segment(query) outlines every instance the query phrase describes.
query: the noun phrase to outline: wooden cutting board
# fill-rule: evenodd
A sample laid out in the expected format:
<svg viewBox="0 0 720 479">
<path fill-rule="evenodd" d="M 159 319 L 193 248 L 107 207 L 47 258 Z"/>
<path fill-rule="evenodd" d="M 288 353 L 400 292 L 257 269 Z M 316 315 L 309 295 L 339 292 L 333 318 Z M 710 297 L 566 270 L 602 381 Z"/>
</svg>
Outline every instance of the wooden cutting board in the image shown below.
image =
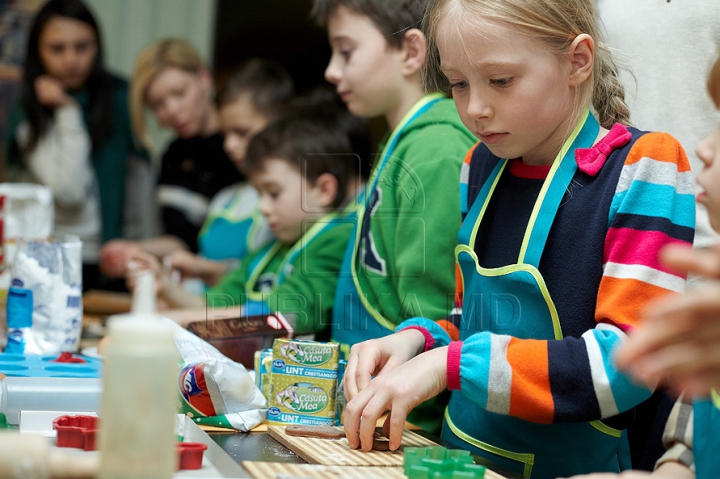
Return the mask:
<svg viewBox="0 0 720 479">
<path fill-rule="evenodd" d="M 361 479 L 384 478 L 404 479 L 403 469 L 399 467 L 354 467 L 299 464 L 275 463 L 265 462 L 243 461 L 242 465 L 249 474 L 255 479 L 302 478 L 347 479 Z"/>
<path fill-rule="evenodd" d="M 268 434 L 310 464 L 334 465 L 339 466 L 369 466 L 400 467 L 403 463 L 402 447 L 418 447 L 437 446 L 434 442 L 408 430 L 404 431 L 400 449 L 396 451 L 374 451 L 366 452 L 350 449 L 346 438 L 335 440 L 312 438 L 289 436 L 285 434 L 285 426 L 268 426 Z"/>
</svg>

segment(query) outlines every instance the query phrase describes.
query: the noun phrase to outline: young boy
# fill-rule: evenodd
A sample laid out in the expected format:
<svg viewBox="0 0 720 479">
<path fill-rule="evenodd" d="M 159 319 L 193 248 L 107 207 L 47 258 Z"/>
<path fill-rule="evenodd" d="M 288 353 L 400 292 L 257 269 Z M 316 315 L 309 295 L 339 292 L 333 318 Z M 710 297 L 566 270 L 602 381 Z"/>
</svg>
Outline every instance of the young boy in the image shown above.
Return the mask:
<svg viewBox="0 0 720 479">
<path fill-rule="evenodd" d="M 346 355 L 353 344 L 390 334 L 401 321 L 416 316 L 444 318 L 452 307 L 455 263 L 451 244 L 455 245 L 461 217 L 448 212 L 459 211 L 458 179 L 463 158 L 476 140 L 462 124 L 452 101 L 437 93 L 424 95 L 420 71 L 426 56 L 426 38 L 418 28 L 426 2 L 413 0 L 315 0 L 311 14 L 320 25 L 327 28 L 332 54 L 325 75 L 354 115 L 365 117 L 384 117 L 391 132 L 375 162 L 358 217 L 358 226 L 345 254 L 333 312 L 332 339 L 340 343 Z M 441 424 L 443 404 L 435 402 L 415 409 L 409 420 L 426 430 L 437 432 Z"/>
<path fill-rule="evenodd" d="M 357 158 L 352 152 L 347 132 L 339 127 L 331 128 L 324 119 L 295 114 L 276 120 L 250 141 L 245 160 L 245 171 L 260 197 L 259 208 L 277 239 L 250 256 L 236 269 L 226 275 L 202 297 L 190 295 L 164 276 L 158 294 L 173 307 L 232 306 L 261 302 L 271 311 L 283 312 L 293 324 L 296 333 L 320 332 L 328 324 L 342 256 L 352 229 L 352 223 L 337 211 L 353 188 L 350 181 L 357 177 L 358 167 Z"/>
</svg>

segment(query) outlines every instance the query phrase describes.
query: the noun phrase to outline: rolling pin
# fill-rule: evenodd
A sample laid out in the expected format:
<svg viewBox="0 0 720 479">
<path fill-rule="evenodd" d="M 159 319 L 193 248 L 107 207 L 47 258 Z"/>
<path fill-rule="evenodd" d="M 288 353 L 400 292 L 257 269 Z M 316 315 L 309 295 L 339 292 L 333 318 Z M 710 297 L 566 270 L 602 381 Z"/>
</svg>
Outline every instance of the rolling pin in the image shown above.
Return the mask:
<svg viewBox="0 0 720 479">
<path fill-rule="evenodd" d="M 10 479 L 23 479 L 27 478 L 40 479 L 91 479 L 95 477 L 99 466 L 99 456 L 95 454 L 91 455 L 69 455 L 60 450 L 52 449 L 48 438 L 37 435 L 23 434 L 12 431 L 1 431 L 0 436 L 0 477 Z"/>
</svg>

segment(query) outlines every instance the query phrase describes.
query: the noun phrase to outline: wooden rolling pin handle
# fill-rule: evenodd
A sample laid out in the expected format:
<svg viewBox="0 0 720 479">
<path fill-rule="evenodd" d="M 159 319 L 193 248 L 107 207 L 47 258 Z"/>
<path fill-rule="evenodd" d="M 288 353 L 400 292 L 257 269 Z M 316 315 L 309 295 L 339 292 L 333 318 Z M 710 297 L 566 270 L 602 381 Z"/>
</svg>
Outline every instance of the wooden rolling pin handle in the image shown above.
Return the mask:
<svg viewBox="0 0 720 479">
<path fill-rule="evenodd" d="M 53 451 L 50 452 L 48 461 L 49 463 L 50 479 L 94 479 L 98 473 L 99 467 L 99 455 L 97 454 L 82 456 L 73 456 L 65 454 L 61 450 Z"/>
<path fill-rule="evenodd" d="M 25 479 L 31 477 L 35 479 L 89 479 L 94 478 L 97 472 L 100 458 L 96 455 L 84 457 L 68 455 L 59 450 L 51 450 L 49 439 L 38 435 L 23 434 L 8 431 L 0 433 L 0 477 L 8 479 Z"/>
</svg>

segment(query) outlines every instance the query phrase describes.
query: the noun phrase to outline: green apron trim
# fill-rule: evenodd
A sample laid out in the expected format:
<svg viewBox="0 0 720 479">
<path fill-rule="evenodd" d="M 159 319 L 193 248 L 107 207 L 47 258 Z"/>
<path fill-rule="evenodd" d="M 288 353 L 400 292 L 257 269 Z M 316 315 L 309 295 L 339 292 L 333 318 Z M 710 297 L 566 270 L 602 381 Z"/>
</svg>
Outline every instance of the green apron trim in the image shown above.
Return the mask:
<svg viewBox="0 0 720 479">
<path fill-rule="evenodd" d="M 569 137 L 565 141 L 560 151 L 556 157 L 548 174 L 548 180 L 545 181 L 538 196 L 538 200 L 535 204 L 529 222 L 529 226 L 526 230 L 521 247 L 518 262 L 519 264 L 524 262 L 534 225 L 540 212 L 541 207 L 543 206 L 545 197 L 551 185 L 552 179 L 562 163 L 565 156 L 584 126 L 590 111 L 586 109 Z"/>
<path fill-rule="evenodd" d="M 361 303 L 367 311 L 380 325 L 389 330 L 393 331 L 398 324 L 385 318 L 370 302 L 360 286 L 357 274 L 357 262 L 363 223 L 367 205 L 370 200 L 379 180 L 381 174 L 402 133 L 409 124 L 421 113 L 438 101 L 446 97 L 440 93 L 434 93 L 424 97 L 419 101 L 407 112 L 391 135 L 382 151 L 380 163 L 368 183 L 363 203 L 359 205 L 357 215 L 358 219 L 351 265 L 351 274 Z"/>
<path fill-rule="evenodd" d="M 614 437 L 621 437 L 623 431 L 610 427 L 598 420 L 589 422 L 589 424 L 596 429 L 601 432 Z"/>
<path fill-rule="evenodd" d="M 461 244 L 455 247 L 456 258 L 463 252 L 469 254 L 473 259 L 478 273 L 490 277 L 507 275 L 514 272 L 523 271 L 531 274 L 536 281 L 551 315 L 554 337 L 557 341 L 564 338 L 562 331 L 558 312 L 551 298 L 544 279 L 538 270 L 534 266 L 526 264 L 520 264 L 510 265 L 498 268 L 484 268 L 480 266 L 475 251 L 467 245 Z M 463 292 L 464 290 L 464 277 L 461 275 L 463 282 Z"/>
<path fill-rule="evenodd" d="M 534 453 L 518 453 L 505 450 L 478 440 L 473 438 L 457 428 L 450 417 L 447 408 L 444 416 L 447 425 L 456 436 L 462 440 L 478 448 L 499 456 L 525 464 L 524 465 L 523 477 L 530 478 L 535 459 Z"/>
<path fill-rule="evenodd" d="M 715 388 L 714 387 L 711 391 L 711 398 L 714 405 L 717 409 L 720 409 L 720 396 Z"/>
<path fill-rule="evenodd" d="M 284 283 L 284 272 L 286 268 L 297 256 L 302 250 L 329 226 L 334 222 L 338 215 L 334 212 L 323 217 L 312 225 L 308 230 L 292 247 L 285 255 L 279 269 L 277 285 Z M 263 255 L 255 266 L 246 283 L 246 293 L 249 300 L 256 301 L 263 301 L 266 293 L 255 291 L 255 287 L 260 276 L 268 264 L 282 247 L 282 243 L 276 241 Z"/>
</svg>

